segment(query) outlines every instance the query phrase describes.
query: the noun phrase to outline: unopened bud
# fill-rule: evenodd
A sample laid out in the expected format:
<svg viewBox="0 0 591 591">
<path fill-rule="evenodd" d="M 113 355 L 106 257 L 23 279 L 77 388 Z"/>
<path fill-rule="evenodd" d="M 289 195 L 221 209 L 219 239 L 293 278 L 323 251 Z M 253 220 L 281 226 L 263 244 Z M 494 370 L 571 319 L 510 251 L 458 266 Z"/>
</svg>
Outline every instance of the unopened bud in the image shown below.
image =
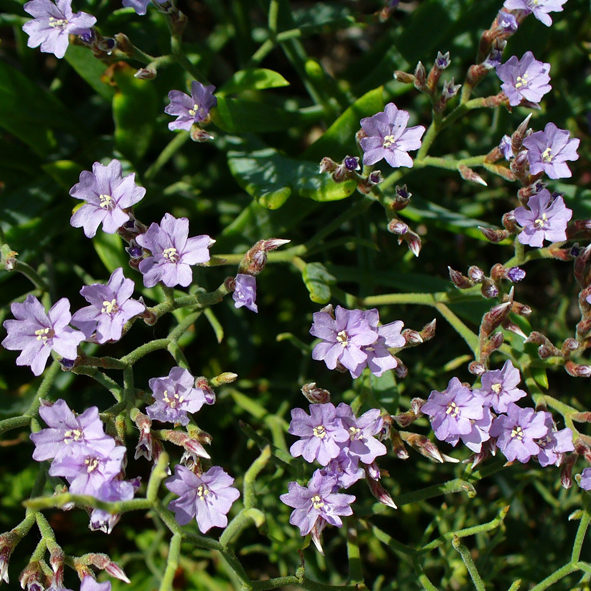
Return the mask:
<svg viewBox="0 0 591 591">
<path fill-rule="evenodd" d="M 45 587 L 41 584 L 44 578 L 41 565 L 37 560 L 29 563 L 21 573 L 19 577 L 19 582 L 23 590 L 26 586 L 28 591 L 32 591 L 36 590 L 43 591 Z M 8 583 L 8 576 L 6 575 L 5 581 Z M 0 571 L 0 580 L 2 580 L 2 574 Z"/>
<path fill-rule="evenodd" d="M 273 239 L 260 240 L 245 254 L 239 266 L 239 273 L 255 276 L 259 274 L 263 269 L 267 260 L 267 253 L 289 243 L 290 240 L 271 238 Z"/>
<path fill-rule="evenodd" d="M 416 233 L 409 229 L 401 238 L 406 242 L 409 249 L 415 257 L 418 257 L 420 253 L 422 247 L 422 243 L 420 237 Z M 401 243 L 401 239 L 399 237 L 399 244 Z"/>
<path fill-rule="evenodd" d="M 190 131 L 190 137 L 193 142 L 203 143 L 214 139 L 214 136 L 209 133 L 200 127 L 196 124 L 193 124 Z M 200 122 L 203 124 L 204 122 Z"/>
<path fill-rule="evenodd" d="M 565 365 L 565 369 L 570 376 L 576 377 L 580 377 L 587 378 L 591 377 L 591 365 L 577 364 L 572 361 L 567 361 Z"/>
<path fill-rule="evenodd" d="M 397 424 L 400 428 L 406 428 L 416 421 L 418 417 L 417 417 L 415 413 L 411 410 L 397 415 L 393 415 L 392 418 Z"/>
<path fill-rule="evenodd" d="M 576 461 L 576 454 L 567 454 L 561 466 L 560 475 L 560 482 L 562 487 L 566 489 L 571 488 L 572 484 L 572 470 L 574 465 Z"/>
<path fill-rule="evenodd" d="M 521 303 L 514 300 L 511 311 L 519 315 L 526 317 L 530 316 L 532 314 L 532 310 L 530 306 Z"/>
<path fill-rule="evenodd" d="M 491 280 L 487 278 L 482 284 L 481 291 L 482 295 L 486 298 L 489 299 L 497 297 L 499 294 L 499 290 L 495 283 Z"/>
<path fill-rule="evenodd" d="M 416 79 L 414 75 L 401 71 L 395 71 L 394 73 L 394 77 L 398 82 L 405 83 L 410 83 L 414 84 Z"/>
<path fill-rule="evenodd" d="M 338 163 L 328 157 L 324 157 L 321 161 L 319 167 L 319 173 L 331 172 L 335 171 L 338 166 Z"/>
<path fill-rule="evenodd" d="M 397 218 L 395 218 L 389 222 L 388 227 L 388 231 L 394 234 L 401 235 L 406 234 L 409 230 L 409 226 Z"/>
<path fill-rule="evenodd" d="M 373 496 L 381 503 L 394 509 L 397 509 L 397 507 L 389 493 L 385 489 L 379 482 L 374 480 L 370 478 L 367 478 L 366 481 Z"/>
<path fill-rule="evenodd" d="M 572 338 L 567 338 L 563 343 L 562 348 L 561 348 L 563 353 L 568 355 L 569 354 L 575 351 L 580 348 L 580 344 L 576 339 Z"/>
<path fill-rule="evenodd" d="M 468 272 L 468 277 L 475 283 L 480 283 L 485 279 L 485 275 L 482 269 L 474 265 L 469 267 Z"/>
<path fill-rule="evenodd" d="M 480 185 L 487 186 L 487 184 L 482 177 L 473 170 L 464 164 L 460 164 L 458 167 L 458 171 L 463 179 Z"/>
<path fill-rule="evenodd" d="M 395 373 L 398 378 L 403 379 L 407 377 L 408 373 L 408 369 L 402 362 L 398 357 L 394 356 L 393 357 L 397 363 L 396 367 L 394 369 Z"/>
<path fill-rule="evenodd" d="M 304 385 L 301 389 L 302 393 L 310 403 L 315 404 L 322 404 L 330 402 L 331 396 L 329 391 L 325 389 L 318 387 L 315 382 L 313 382 Z"/>
<path fill-rule="evenodd" d="M 493 243 L 498 243 L 508 238 L 509 234 L 506 230 L 502 230 L 480 226 L 479 225 L 479 229 L 485 237 L 488 240 Z"/>
<path fill-rule="evenodd" d="M 392 448 L 394 453 L 398 459 L 405 460 L 409 458 L 409 455 L 400 436 L 399 432 L 395 429 L 391 429 L 391 438 Z"/>
<path fill-rule="evenodd" d="M 414 81 L 415 88 L 420 91 L 426 90 L 426 76 L 427 76 L 425 68 L 423 64 L 419 61 L 415 69 L 414 76 L 415 80 Z"/>
<path fill-rule="evenodd" d="M 511 147 L 514 154 L 519 153 L 522 147 L 523 141 L 527 135 L 527 132 L 532 114 L 531 112 L 525 119 L 518 127 L 511 137 Z"/>
<path fill-rule="evenodd" d="M 438 449 L 436 445 L 425 436 L 413 433 L 401 432 L 401 436 L 403 440 L 424 456 L 439 463 L 444 463 L 444 459 L 441 453 Z"/>
<path fill-rule="evenodd" d="M 461 273 L 459 271 L 455 270 L 448 266 L 449 275 L 451 280 L 455 286 L 459 289 L 466 289 L 472 287 L 474 284 L 470 278 L 465 276 Z"/>
<path fill-rule="evenodd" d="M 433 320 L 425 325 L 420 332 L 420 336 L 423 342 L 427 341 L 431 339 L 435 336 L 436 330 L 436 326 L 437 322 L 435 318 Z"/>
<path fill-rule="evenodd" d="M 406 342 L 406 346 L 415 346 L 423 343 L 423 340 L 418 331 L 410 329 L 404 329 L 401 334 L 405 338 Z"/>
<path fill-rule="evenodd" d="M 143 80 L 150 80 L 156 78 L 157 74 L 157 70 L 154 66 L 150 64 L 146 68 L 142 68 L 138 69 L 134 76 L 135 78 Z"/>
<path fill-rule="evenodd" d="M 502 327 L 507 330 L 525 339 L 527 335 L 525 334 L 519 326 L 512 322 L 508 319 L 507 319 L 502 323 Z"/>
<path fill-rule="evenodd" d="M 213 387 L 218 387 L 222 385 L 226 385 L 235 382 L 238 377 L 238 374 L 231 372 L 224 372 L 212 378 L 211 378 L 210 382 Z"/>
</svg>

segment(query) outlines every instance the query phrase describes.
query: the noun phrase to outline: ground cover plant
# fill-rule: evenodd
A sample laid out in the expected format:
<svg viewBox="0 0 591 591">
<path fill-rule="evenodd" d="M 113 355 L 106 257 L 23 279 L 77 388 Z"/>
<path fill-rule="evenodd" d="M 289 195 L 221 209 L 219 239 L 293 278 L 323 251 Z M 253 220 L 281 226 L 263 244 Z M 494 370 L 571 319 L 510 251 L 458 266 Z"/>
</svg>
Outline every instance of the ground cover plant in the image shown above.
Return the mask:
<svg viewBox="0 0 591 591">
<path fill-rule="evenodd" d="M 591 6 L 587 0 L 253 1 L 4 0 L 0 21 L 0 261 L 2 344 L 0 366 L 0 584 L 29 591 L 269 590 L 590 589 L 591 557 L 587 536 L 591 515 L 591 404 L 586 379 L 591 373 L 591 202 L 589 155 L 591 127 Z"/>
</svg>

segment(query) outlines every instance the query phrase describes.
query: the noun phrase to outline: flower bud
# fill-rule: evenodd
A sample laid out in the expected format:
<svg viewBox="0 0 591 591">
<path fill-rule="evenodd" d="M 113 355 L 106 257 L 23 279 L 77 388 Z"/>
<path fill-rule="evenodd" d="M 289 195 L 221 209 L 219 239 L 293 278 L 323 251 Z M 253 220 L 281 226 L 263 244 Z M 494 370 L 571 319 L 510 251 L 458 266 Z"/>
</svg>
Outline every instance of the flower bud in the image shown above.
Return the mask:
<svg viewBox="0 0 591 591">
<path fill-rule="evenodd" d="M 130 583 L 130 581 L 121 567 L 116 563 L 112 561 L 108 555 L 100 553 L 95 553 L 91 554 L 84 555 L 85 560 L 84 562 L 106 572 L 113 577 L 121 580 L 126 583 Z"/>
<path fill-rule="evenodd" d="M 423 342 L 427 341 L 431 339 L 435 336 L 437 322 L 435 318 L 433 320 L 425 325 L 419 334 Z"/>
<path fill-rule="evenodd" d="M 214 139 L 214 136 L 210 134 L 206 131 L 196 124 L 193 124 L 190 131 L 190 137 L 192 141 L 199 143 L 203 143 Z M 202 125 L 208 123 L 205 121 L 200 122 Z"/>
<path fill-rule="evenodd" d="M 512 322 L 508 319 L 507 319 L 502 323 L 502 327 L 507 330 L 525 339 L 527 335 L 522 331 L 520 327 Z"/>
<path fill-rule="evenodd" d="M 498 288 L 494 282 L 487 278 L 482 282 L 481 292 L 484 297 L 488 299 L 494 298 L 498 296 L 499 292 Z"/>
<path fill-rule="evenodd" d="M 29 563 L 21 573 L 19 577 L 19 582 L 23 590 L 26 586 L 28 591 L 43 591 L 44 589 L 42 582 L 44 578 L 40 562 L 36 561 Z M 0 574 L 0 580 L 2 580 L 1 572 Z M 6 582 L 8 583 L 8 578 L 5 578 Z"/>
<path fill-rule="evenodd" d="M 138 69 L 134 75 L 135 78 L 142 80 L 151 80 L 157 77 L 157 70 L 153 64 L 149 64 L 147 67 Z"/>
<path fill-rule="evenodd" d="M 427 90 L 426 79 L 427 74 L 424 65 L 419 61 L 415 69 L 414 76 L 415 80 L 414 81 L 414 85 L 417 90 L 422 91 Z"/>
<path fill-rule="evenodd" d="M 509 232 L 513 234 L 514 233 L 518 233 L 519 229 L 517 227 L 514 212 L 514 210 L 503 215 L 502 220 L 503 227 Z"/>
<path fill-rule="evenodd" d="M 576 377 L 580 377 L 587 378 L 591 377 L 591 365 L 577 364 L 570 360 L 565 363 L 565 369 L 570 376 Z"/>
<path fill-rule="evenodd" d="M 409 458 L 408 452 L 406 449 L 398 431 L 392 428 L 391 433 L 391 438 L 392 448 L 394 453 L 398 459 L 405 460 Z"/>
<path fill-rule="evenodd" d="M 239 266 L 239 273 L 255 276 L 259 274 L 263 269 L 267 260 L 267 253 L 289 243 L 290 240 L 271 238 L 273 239 L 260 240 L 245 254 Z"/>
<path fill-rule="evenodd" d="M 522 147 L 523 140 L 526 138 L 530 120 L 532 116 L 531 112 L 518 127 L 511 137 L 511 144 L 512 150 L 514 154 L 518 154 Z"/>
<path fill-rule="evenodd" d="M 401 436 L 403 440 L 424 456 L 439 463 L 444 463 L 444 459 L 436 445 L 430 441 L 427 437 L 415 433 L 401 432 Z"/>
<path fill-rule="evenodd" d="M 406 184 L 401 187 L 396 184 L 395 191 L 395 195 L 394 199 L 391 204 L 391 208 L 395 211 L 400 211 L 407 207 L 409 203 L 410 199 L 412 195 L 408 190 Z"/>
<path fill-rule="evenodd" d="M 566 356 L 580 348 L 581 344 L 577 340 L 573 338 L 567 338 L 563 343 L 561 350 Z"/>
<path fill-rule="evenodd" d="M 460 164 L 458 167 L 458 171 L 463 179 L 472 182 L 485 186 L 488 186 L 486 182 L 482 177 L 473 170 L 464 164 Z"/>
<path fill-rule="evenodd" d="M 394 73 L 394 77 L 398 82 L 405 83 L 410 83 L 414 84 L 416 80 L 415 76 L 411 74 L 403 72 L 403 71 L 396 70 Z"/>
<path fill-rule="evenodd" d="M 482 269 L 474 265 L 469 267 L 468 272 L 468 277 L 475 283 L 480 283 L 485 279 L 485 275 Z"/>
<path fill-rule="evenodd" d="M 416 346 L 423 343 L 423 340 L 418 331 L 410 329 L 404 329 L 401 334 L 405 338 L 406 342 L 406 347 Z"/>
<path fill-rule="evenodd" d="M 422 247 L 422 243 L 420 237 L 416 233 L 409 229 L 399 240 L 399 245 L 403 239 L 406 242 L 409 249 L 415 257 L 418 257 L 420 253 Z"/>
<path fill-rule="evenodd" d="M 561 466 L 560 475 L 560 482 L 562 487 L 566 489 L 571 488 L 572 484 L 572 470 L 577 458 L 576 454 L 567 454 Z"/>
<path fill-rule="evenodd" d="M 406 428 L 416 421 L 418 417 L 417 417 L 415 413 L 411 410 L 397 415 L 393 415 L 392 418 L 398 425 L 398 426 L 402 428 Z"/>
<path fill-rule="evenodd" d="M 484 226 L 478 226 L 479 229 L 485 237 L 488 240 L 493 243 L 498 243 L 508 238 L 509 234 L 506 230 L 500 230 L 492 228 L 482 227 Z"/>
<path fill-rule="evenodd" d="M 331 172 L 335 171 L 338 165 L 335 161 L 328 157 L 324 157 L 321 161 L 319 167 L 319 171 L 321 174 L 327 172 Z"/>
<path fill-rule="evenodd" d="M 171 430 L 163 430 L 160 432 L 163 439 L 169 441 L 174 444 L 183 447 L 187 451 L 199 457 L 210 459 L 211 457 L 204 448 L 202 444 L 195 438 L 193 438 L 181 431 Z"/>
<path fill-rule="evenodd" d="M 394 234 L 401 235 L 406 234 L 409 230 L 409 226 L 397 218 L 394 218 L 389 222 L 388 227 L 388 231 Z"/>
<path fill-rule="evenodd" d="M 526 317 L 530 316 L 532 314 L 532 310 L 530 306 L 521 303 L 514 300 L 511 311 L 519 315 Z"/>
<path fill-rule="evenodd" d="M 313 382 L 304 385 L 301 389 L 302 393 L 311 404 L 322 404 L 330 402 L 331 396 L 329 391 L 319 387 L 318 388 L 315 382 Z"/>
<path fill-rule="evenodd" d="M 408 373 L 408 369 L 397 356 L 393 356 L 397 363 L 397 365 L 394 369 L 395 373 L 398 378 L 403 379 L 407 377 Z"/>
<path fill-rule="evenodd" d="M 366 481 L 373 496 L 381 503 L 394 509 L 397 509 L 397 506 L 390 495 L 380 483 L 376 481 L 371 478 L 366 478 Z"/>
<path fill-rule="evenodd" d="M 451 280 L 455 286 L 459 289 L 466 289 L 472 287 L 474 284 L 470 278 L 465 276 L 461 273 L 459 271 L 455 270 L 448 266 L 449 275 Z"/>
</svg>

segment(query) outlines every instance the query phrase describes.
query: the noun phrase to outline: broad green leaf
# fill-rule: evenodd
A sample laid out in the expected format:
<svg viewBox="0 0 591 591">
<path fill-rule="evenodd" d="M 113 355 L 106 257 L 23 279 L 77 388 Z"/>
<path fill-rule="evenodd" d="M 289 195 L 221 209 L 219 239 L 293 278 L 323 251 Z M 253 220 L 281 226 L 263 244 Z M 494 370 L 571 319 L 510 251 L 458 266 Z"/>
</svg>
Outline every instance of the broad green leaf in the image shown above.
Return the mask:
<svg viewBox="0 0 591 591">
<path fill-rule="evenodd" d="M 152 83 L 146 80 L 140 80 L 134 77 L 135 69 L 121 61 L 114 67 L 113 77 L 117 84 L 117 91 L 113 99 L 113 114 L 115 122 L 115 141 L 117 149 L 125 156 L 133 161 L 141 160 L 149 147 L 154 128 L 156 116 L 158 115 L 158 100 L 157 93 Z"/>
<path fill-rule="evenodd" d="M 355 134 L 360 128 L 360 120 L 384 110 L 383 88 L 380 87 L 370 91 L 361 97 L 346 110 L 329 128 L 321 137 L 304 152 L 303 157 L 308 160 L 319 161 L 327 155 L 338 161 L 348 154 L 354 155 L 357 151 L 355 140 Z"/>
<path fill-rule="evenodd" d="M 336 278 L 328 272 L 326 268 L 323 264 L 315 262 L 307 264 L 303 270 L 302 277 L 305 285 L 309 292 L 311 301 L 321 304 L 326 304 L 330 301 L 331 295 L 331 291 L 330 286 L 336 283 Z"/>
<path fill-rule="evenodd" d="M 116 269 L 120 267 L 127 267 L 129 258 L 125 253 L 122 240 L 120 236 L 116 234 L 108 234 L 99 230 L 96 236 L 92 239 L 95 250 L 108 271 L 111 273 Z"/>
<path fill-rule="evenodd" d="M 211 110 L 212 121 L 221 129 L 229 133 L 253 133 L 281 131 L 297 125 L 300 121 L 298 113 L 284 110 L 258 102 L 227 98 L 219 96 L 217 107 Z"/>
<path fill-rule="evenodd" d="M 331 201 L 343 199 L 351 195 L 355 191 L 356 185 L 354 180 L 336 184 L 328 174 L 319 174 L 317 163 L 309 162 L 303 162 L 283 155 L 273 148 L 264 148 L 250 152 L 236 152 L 232 151 L 228 153 L 228 164 L 232 174 L 240 186 L 256 199 L 259 204 L 269 209 L 276 209 L 282 206 L 292 193 L 318 201 Z"/>
<path fill-rule="evenodd" d="M 27 144 L 40 156 L 45 156 L 56 148 L 56 142 L 52 129 L 64 129 L 76 134 L 79 130 L 73 116 L 55 96 L 40 87 L 7 63 L 0 60 L 0 126 Z"/>
<path fill-rule="evenodd" d="M 47 173 L 65 189 L 69 191 L 72 186 L 78 182 L 80 171 L 80 166 L 74 162 L 69 160 L 60 160 L 45 164 L 42 166 L 43 170 Z"/>
<path fill-rule="evenodd" d="M 115 94 L 115 88 L 102 79 L 107 67 L 103 62 L 95 58 L 91 50 L 81 46 L 70 44 L 65 55 L 66 60 L 78 74 L 82 78 L 101 96 L 106 100 L 111 101 Z"/>
<path fill-rule="evenodd" d="M 238 71 L 219 89 L 216 92 L 216 97 L 219 97 L 247 90 L 260 90 L 280 87 L 289 86 L 289 82 L 280 74 L 270 69 L 258 69 L 252 68 Z"/>
</svg>

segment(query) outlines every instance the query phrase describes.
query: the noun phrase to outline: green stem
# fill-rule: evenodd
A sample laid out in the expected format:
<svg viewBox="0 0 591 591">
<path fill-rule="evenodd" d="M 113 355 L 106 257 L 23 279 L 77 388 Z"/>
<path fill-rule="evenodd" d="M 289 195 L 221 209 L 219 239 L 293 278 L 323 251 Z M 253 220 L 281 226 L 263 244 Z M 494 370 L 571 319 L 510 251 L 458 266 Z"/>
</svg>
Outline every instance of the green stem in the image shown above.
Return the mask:
<svg viewBox="0 0 591 591">
<path fill-rule="evenodd" d="M 260 455 L 251 465 L 244 476 L 243 492 L 244 506 L 248 509 L 254 507 L 256 498 L 255 483 L 256 479 L 260 473 L 266 466 L 272 455 L 270 445 L 264 447 Z"/>
<path fill-rule="evenodd" d="M 452 542 L 454 549 L 458 551 L 471 577 L 477 591 L 486 591 L 484 583 L 479 573 L 467 547 L 460 543 L 460 537 L 455 536 Z"/>
<path fill-rule="evenodd" d="M 38 511 L 51 508 L 61 508 L 65 505 L 72 503 L 79 507 L 88 507 L 101 509 L 113 514 L 118 514 L 138 510 L 145 510 L 153 508 L 153 503 L 147 499 L 138 498 L 129 501 L 109 502 L 102 501 L 94 497 L 87 495 L 76 495 L 69 493 L 64 493 L 49 497 L 38 497 L 23 501 L 23 505 L 28 508 Z"/>
<path fill-rule="evenodd" d="M 47 284 L 43 278 L 38 274 L 38 272 L 25 262 L 19 261 L 17 258 L 14 270 L 21 273 L 31 281 L 35 287 L 43 292 L 48 292 L 49 288 Z"/>
<path fill-rule="evenodd" d="M 583 544 L 587 531 L 591 518 L 591 516 L 586 508 L 582 516 L 580 521 L 572 551 L 571 562 L 574 564 L 579 562 Z M 582 493 L 588 497 L 589 493 Z"/>
<path fill-rule="evenodd" d="M 152 471 L 148 483 L 146 497 L 150 502 L 156 503 L 159 488 L 162 482 L 168 475 L 167 470 L 169 459 L 168 455 L 165 451 L 161 452 L 157 462 Z"/>
<path fill-rule="evenodd" d="M 177 342 L 171 341 L 168 345 L 167 349 L 177 364 L 179 366 L 186 370 L 190 371 L 190 367 L 187 359 L 185 355 L 179 346 Z"/>
<path fill-rule="evenodd" d="M 140 346 L 127 355 L 120 359 L 121 366 L 125 368 L 134 364 L 146 355 L 155 351 L 168 348 L 169 340 L 168 338 L 164 338 L 155 340 Z"/>
<path fill-rule="evenodd" d="M 345 524 L 347 535 L 347 551 L 349 567 L 349 580 L 353 583 L 362 583 L 364 580 L 363 575 L 358 536 L 354 518 L 348 517 Z"/>
<path fill-rule="evenodd" d="M 578 570 L 577 564 L 568 563 L 553 573 L 545 579 L 529 590 L 532 591 L 542 591 L 546 589 L 557 582 L 561 579 L 570 574 Z"/>
<path fill-rule="evenodd" d="M 223 549 L 227 550 L 230 543 L 235 542 L 244 529 L 249 526 L 251 521 L 259 529 L 265 521 L 265 516 L 261 511 L 255 508 L 246 509 L 241 510 L 228 525 L 220 537 L 219 541 Z"/>
<path fill-rule="evenodd" d="M 181 534 L 174 534 L 172 537 L 170 542 L 166 568 L 158 591 L 173 591 L 173 582 L 175 574 L 179 564 L 182 537 Z"/>
</svg>

